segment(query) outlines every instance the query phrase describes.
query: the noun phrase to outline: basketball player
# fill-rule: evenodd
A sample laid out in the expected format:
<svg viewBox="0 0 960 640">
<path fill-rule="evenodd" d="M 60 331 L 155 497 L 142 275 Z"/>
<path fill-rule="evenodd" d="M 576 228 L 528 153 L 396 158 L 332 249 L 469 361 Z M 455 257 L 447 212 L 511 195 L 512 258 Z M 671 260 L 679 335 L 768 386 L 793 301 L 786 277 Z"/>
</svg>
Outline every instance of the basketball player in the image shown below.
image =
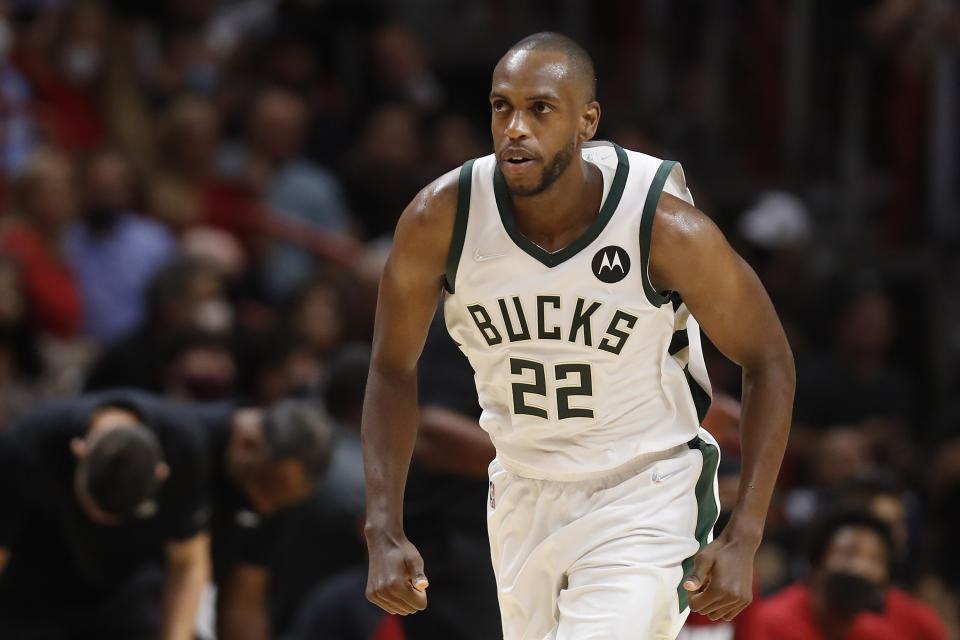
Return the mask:
<svg viewBox="0 0 960 640">
<path fill-rule="evenodd" d="M 490 97 L 495 154 L 468 163 L 427 186 L 402 214 L 381 284 L 363 424 L 368 509 L 365 533 L 370 549 L 367 597 L 387 611 L 406 615 L 425 608 L 427 579 L 420 554 L 404 534 L 401 515 L 406 474 L 417 431 L 416 368 L 438 294 L 444 286 L 446 325 L 474 367 L 483 426 L 497 448 L 490 469 L 487 520 L 505 639 L 674 639 L 691 608 L 714 619 L 734 617 L 751 599 L 754 558 L 787 439 L 795 378 L 792 355 L 770 300 L 753 271 L 736 255 L 712 221 L 694 207 L 680 166 L 606 143 L 590 143 L 599 122 L 592 61 L 582 48 L 564 36 L 542 32 L 520 41 L 496 64 Z M 714 343 L 743 368 L 742 481 L 729 524 L 711 544 L 711 531 L 718 512 L 715 481 L 719 454 L 713 438 L 699 427 L 711 395 L 700 350 L 700 324 Z"/>
</svg>

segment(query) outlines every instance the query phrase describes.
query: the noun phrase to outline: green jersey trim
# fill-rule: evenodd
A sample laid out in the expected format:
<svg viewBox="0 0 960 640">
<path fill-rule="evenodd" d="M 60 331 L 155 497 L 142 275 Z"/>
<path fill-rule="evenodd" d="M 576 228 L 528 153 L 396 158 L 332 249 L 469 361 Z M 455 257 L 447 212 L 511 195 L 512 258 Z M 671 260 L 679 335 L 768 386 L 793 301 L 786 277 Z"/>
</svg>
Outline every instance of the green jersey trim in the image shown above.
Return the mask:
<svg viewBox="0 0 960 640">
<path fill-rule="evenodd" d="M 470 159 L 461 167 L 458 182 L 457 208 L 448 256 L 445 275 L 445 288 L 451 294 L 455 293 L 455 284 L 458 267 L 465 241 L 470 204 L 472 181 L 472 172 L 475 159 Z"/>
<path fill-rule="evenodd" d="M 695 406 L 699 421 L 703 423 L 712 400 L 710 395 L 693 377 L 689 370 L 689 364 L 682 369 L 690 390 L 691 396 Z"/>
<path fill-rule="evenodd" d="M 574 256 L 596 239 L 613 216 L 621 199 L 629 170 L 629 163 L 626 152 L 619 145 L 613 144 L 618 160 L 618 165 L 608 195 L 595 219 L 583 233 L 569 245 L 555 252 L 548 252 L 524 236 L 517 227 L 511 201 L 505 179 L 498 165 L 495 166 L 493 182 L 496 202 L 504 229 L 517 246 L 547 267 L 554 267 Z"/>
<path fill-rule="evenodd" d="M 663 161 L 655 174 L 645 200 L 640 223 L 639 239 L 641 258 L 641 271 L 643 288 L 648 301 L 655 306 L 659 307 L 668 301 L 668 298 L 656 290 L 649 279 L 649 261 L 653 223 L 656 211 L 664 185 L 673 168 L 677 164 L 676 161 Z"/>
<path fill-rule="evenodd" d="M 698 436 L 688 443 L 689 448 L 700 450 L 703 460 L 701 472 L 695 487 L 698 510 L 695 532 L 695 537 L 699 545 L 697 553 L 703 550 L 719 515 L 719 507 L 714 492 L 714 487 L 719 461 L 719 449 L 714 445 L 704 440 Z M 683 585 L 687 578 L 693 573 L 696 554 L 683 560 L 682 564 L 683 574 L 677 589 L 678 597 L 679 611 L 683 612 L 689 605 L 689 594 Z"/>
</svg>

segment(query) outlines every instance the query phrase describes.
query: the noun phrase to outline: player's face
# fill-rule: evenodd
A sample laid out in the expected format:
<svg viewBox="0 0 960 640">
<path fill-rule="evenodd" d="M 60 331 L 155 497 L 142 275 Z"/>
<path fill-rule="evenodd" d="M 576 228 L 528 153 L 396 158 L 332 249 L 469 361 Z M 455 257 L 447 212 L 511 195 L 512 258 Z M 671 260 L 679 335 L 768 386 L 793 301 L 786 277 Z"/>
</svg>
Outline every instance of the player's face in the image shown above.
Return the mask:
<svg viewBox="0 0 960 640">
<path fill-rule="evenodd" d="M 583 85 L 571 76 L 564 54 L 539 51 L 515 51 L 504 57 L 494 71 L 490 101 L 492 112 L 491 127 L 498 163 L 513 196 L 531 196 L 543 192 L 560 177 L 572 162 L 582 142 L 592 137 L 599 115 L 599 107 L 596 102 L 591 102 Z"/>
</svg>

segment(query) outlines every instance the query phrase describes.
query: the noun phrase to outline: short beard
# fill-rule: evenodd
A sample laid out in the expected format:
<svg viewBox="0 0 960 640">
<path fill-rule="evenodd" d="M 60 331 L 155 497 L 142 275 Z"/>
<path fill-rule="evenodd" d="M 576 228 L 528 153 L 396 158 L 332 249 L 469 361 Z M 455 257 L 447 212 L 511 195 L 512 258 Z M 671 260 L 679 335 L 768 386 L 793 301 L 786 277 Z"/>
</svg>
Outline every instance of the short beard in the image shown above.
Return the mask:
<svg viewBox="0 0 960 640">
<path fill-rule="evenodd" d="M 529 197 L 537 195 L 543 192 L 551 186 L 564 172 L 571 164 L 574 156 L 575 148 L 575 143 L 571 141 L 554 155 L 550 162 L 546 164 L 543 170 L 539 184 L 528 188 L 513 188 L 508 185 L 509 192 L 512 196 L 521 197 Z"/>
</svg>

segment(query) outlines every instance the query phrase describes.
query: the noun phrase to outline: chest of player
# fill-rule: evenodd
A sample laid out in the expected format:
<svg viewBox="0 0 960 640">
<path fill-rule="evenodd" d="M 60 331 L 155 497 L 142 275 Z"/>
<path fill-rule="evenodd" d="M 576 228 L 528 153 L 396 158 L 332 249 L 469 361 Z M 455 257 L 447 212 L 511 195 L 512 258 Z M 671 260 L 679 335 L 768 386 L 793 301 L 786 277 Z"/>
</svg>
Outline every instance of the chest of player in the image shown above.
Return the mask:
<svg viewBox="0 0 960 640">
<path fill-rule="evenodd" d="M 674 332 L 670 305 L 654 306 L 645 292 L 645 250 L 643 222 L 652 219 L 651 204 L 656 201 L 647 197 L 653 163 L 638 155 L 632 164 L 622 148 L 604 143 L 584 149 L 584 159 L 598 168 L 603 178 L 604 190 L 600 208 L 591 224 L 572 243 L 555 252 L 547 252 L 518 230 L 506 181 L 492 156 L 465 164 L 460 176 L 457 219 L 447 272 L 446 322 L 451 335 L 472 360 L 478 356 L 550 353 L 562 357 L 617 358 L 644 348 L 649 341 L 659 347 L 663 337 Z"/>
<path fill-rule="evenodd" d="M 588 248 L 560 264 L 550 267 L 532 259 L 517 248 L 504 244 L 486 249 L 476 248 L 462 259 L 455 294 L 449 295 L 446 304 L 447 323 L 455 340 L 468 350 L 521 351 L 579 351 L 620 356 L 634 348 L 641 348 L 646 334 L 672 331 L 672 317 L 646 301 L 637 267 L 640 263 L 639 250 L 616 244 L 603 245 Z"/>
</svg>

